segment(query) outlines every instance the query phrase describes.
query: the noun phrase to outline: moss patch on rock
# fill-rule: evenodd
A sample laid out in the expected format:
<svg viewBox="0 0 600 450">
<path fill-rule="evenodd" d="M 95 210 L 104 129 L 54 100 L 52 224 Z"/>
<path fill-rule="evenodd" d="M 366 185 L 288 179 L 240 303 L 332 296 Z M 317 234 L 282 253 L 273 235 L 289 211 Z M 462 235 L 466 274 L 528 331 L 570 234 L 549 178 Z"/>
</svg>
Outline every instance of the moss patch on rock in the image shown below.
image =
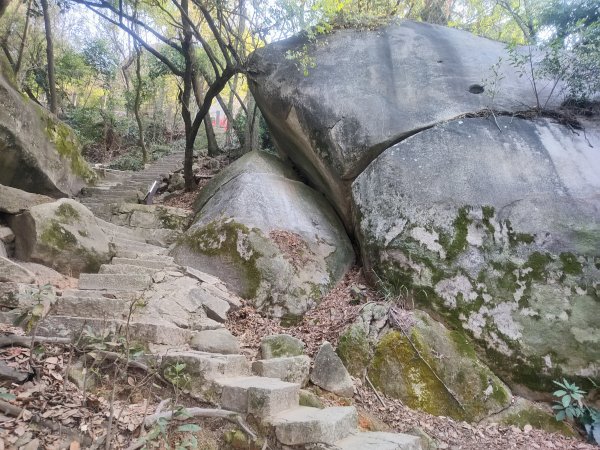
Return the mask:
<svg viewBox="0 0 600 450">
<path fill-rule="evenodd" d="M 242 296 L 247 299 L 256 297 L 257 292 L 261 282 L 261 274 L 256 263 L 261 254 L 255 251 L 250 250 L 246 253 L 246 240 L 251 231 L 248 227 L 232 220 L 225 221 L 214 221 L 204 226 L 195 229 L 180 237 L 179 244 L 185 244 L 193 251 L 207 256 L 218 257 L 237 268 L 243 274 L 245 288 Z"/>
<path fill-rule="evenodd" d="M 363 328 L 357 324 L 353 324 L 340 336 L 336 351 L 338 355 L 351 375 L 357 378 L 363 377 L 373 355 L 373 352 L 367 334 Z"/>
<path fill-rule="evenodd" d="M 96 173 L 92 170 L 82 156 L 80 150 L 81 147 L 73 131 L 65 124 L 53 118 L 50 114 L 40 111 L 40 113 L 46 124 L 45 132 L 48 137 L 60 155 L 70 161 L 70 167 L 73 173 L 80 177 L 88 183 L 92 183 L 96 181 L 97 177 Z"/>
<path fill-rule="evenodd" d="M 393 331 L 385 335 L 376 346 L 374 357 L 368 369 L 369 375 L 375 385 L 388 395 L 400 399 L 412 408 L 418 409 L 437 415 L 445 415 L 460 420 L 478 420 L 507 406 L 510 402 L 510 393 L 504 385 L 477 357 L 474 347 L 461 331 L 449 331 L 422 312 L 414 311 L 415 325 L 406 333 Z"/>
</svg>

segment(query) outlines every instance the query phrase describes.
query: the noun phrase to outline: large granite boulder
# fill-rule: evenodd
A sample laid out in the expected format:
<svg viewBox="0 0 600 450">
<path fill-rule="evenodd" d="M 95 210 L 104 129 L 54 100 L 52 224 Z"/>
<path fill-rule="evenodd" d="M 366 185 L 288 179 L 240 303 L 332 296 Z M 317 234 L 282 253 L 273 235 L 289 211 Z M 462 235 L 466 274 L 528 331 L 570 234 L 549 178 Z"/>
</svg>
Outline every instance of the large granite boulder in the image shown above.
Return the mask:
<svg viewBox="0 0 600 450">
<path fill-rule="evenodd" d="M 378 154 L 395 143 L 434 124 L 488 108 L 508 111 L 523 110 L 536 104 L 535 95 L 530 86 L 510 64 L 505 44 L 478 37 L 464 31 L 423 23 L 399 21 L 377 29 L 367 30 L 342 29 L 318 37 L 313 41 L 297 37 L 265 46 L 253 53 L 249 73 L 249 86 L 268 124 L 278 148 L 305 172 L 312 184 L 331 200 L 346 224 L 350 224 L 349 185 Z M 302 54 L 301 61 L 288 57 L 295 52 Z M 503 57 L 496 70 L 500 77 L 495 77 L 492 68 Z M 539 95 L 545 100 L 549 87 Z M 306 74 L 301 62 L 309 65 Z"/>
<path fill-rule="evenodd" d="M 34 206 L 28 212 L 10 217 L 10 225 L 15 234 L 15 257 L 20 260 L 37 262 L 53 268 L 62 273 L 75 276 L 82 272 L 97 272 L 102 263 L 109 263 L 115 253 L 109 238 L 100 227 L 94 215 L 86 208 L 78 202 L 68 199 L 61 200 Z"/>
<path fill-rule="evenodd" d="M 52 198 L 42 195 L 26 192 L 19 189 L 13 188 L 0 184 L 0 213 L 4 213 L 13 215 L 25 212 L 30 208 L 37 205 L 54 201 Z"/>
<path fill-rule="evenodd" d="M 599 379 L 600 339 L 600 165 L 600 131 L 589 125 L 584 133 L 546 119 L 527 120 L 507 117 L 475 118 L 451 121 L 421 132 L 385 150 L 353 183 L 352 192 L 357 234 L 367 272 L 375 271 L 390 287 L 414 297 L 418 307 L 434 310 L 455 328 L 465 330 L 482 345 L 492 366 L 514 384 L 534 389 L 552 389 L 551 380 L 561 376 Z"/>
<path fill-rule="evenodd" d="M 95 175 L 81 155 L 80 147 L 72 130 L 45 110 L 24 98 L 2 72 L 9 72 L 0 69 L 0 184 L 35 193 L 48 195 L 54 197 L 64 197 L 77 193 L 86 183 L 95 180 Z"/>
<path fill-rule="evenodd" d="M 204 189 L 196 205 L 198 212 L 191 227 L 180 239 L 172 254 L 178 263 L 197 268 L 221 278 L 238 294 L 252 301 L 260 311 L 290 322 L 296 320 L 310 308 L 318 303 L 323 295 L 342 277 L 354 260 L 352 246 L 337 215 L 321 195 L 298 180 L 290 169 L 283 165 L 277 157 L 255 151 L 239 159 L 211 181 Z"/>
</svg>

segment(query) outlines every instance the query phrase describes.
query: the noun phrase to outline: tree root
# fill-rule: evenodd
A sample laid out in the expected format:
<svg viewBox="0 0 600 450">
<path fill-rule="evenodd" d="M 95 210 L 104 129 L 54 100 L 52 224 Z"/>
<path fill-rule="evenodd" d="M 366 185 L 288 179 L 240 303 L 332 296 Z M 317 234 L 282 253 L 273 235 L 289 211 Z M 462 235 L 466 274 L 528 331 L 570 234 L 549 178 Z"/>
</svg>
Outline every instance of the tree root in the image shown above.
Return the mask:
<svg viewBox="0 0 600 450">
<path fill-rule="evenodd" d="M 90 437 L 82 435 L 74 430 L 52 421 L 43 418 L 36 414 L 33 414 L 29 421 L 49 429 L 54 432 L 67 436 L 71 439 L 76 440 L 81 444 L 88 446 L 92 445 L 92 440 Z M 24 409 L 4 401 L 0 400 L 0 412 L 10 416 L 18 418 L 23 414 Z"/>
</svg>

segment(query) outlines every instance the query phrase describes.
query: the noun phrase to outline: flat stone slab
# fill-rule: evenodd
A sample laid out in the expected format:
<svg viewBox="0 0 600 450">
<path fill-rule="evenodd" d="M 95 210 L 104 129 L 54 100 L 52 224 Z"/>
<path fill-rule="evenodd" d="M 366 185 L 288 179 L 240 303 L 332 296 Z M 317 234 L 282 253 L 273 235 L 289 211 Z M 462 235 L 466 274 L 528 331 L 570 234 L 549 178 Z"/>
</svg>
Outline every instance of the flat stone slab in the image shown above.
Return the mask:
<svg viewBox="0 0 600 450">
<path fill-rule="evenodd" d="M 217 384 L 222 387 L 221 404 L 222 408 L 236 411 L 242 413 L 246 413 L 251 414 L 257 417 L 269 417 L 279 412 L 291 409 L 298 406 L 299 398 L 299 385 L 294 383 L 289 383 L 273 378 L 250 376 L 216 380 Z"/>
<path fill-rule="evenodd" d="M 152 281 L 151 277 L 147 275 L 135 274 L 80 274 L 79 283 L 78 282 L 79 289 L 96 289 L 100 290 L 104 289 L 108 289 L 117 291 L 122 290 L 143 290 L 147 288 L 151 285 Z"/>
<path fill-rule="evenodd" d="M 150 268 L 157 269 L 162 269 L 167 266 L 172 265 L 173 261 L 172 257 L 164 257 L 170 259 L 164 260 L 157 259 L 151 258 L 134 258 L 114 257 L 112 260 L 112 264 L 123 264 L 132 265 Z"/>
<path fill-rule="evenodd" d="M 8 282 L 29 283 L 33 283 L 35 280 L 34 274 L 27 269 L 5 257 L 0 256 L 0 282 Z"/>
<path fill-rule="evenodd" d="M 109 319 L 126 320 L 129 314 L 131 302 L 132 300 L 120 298 L 93 297 L 83 298 L 63 295 L 62 297 L 58 297 L 53 309 L 53 314 L 61 316 L 87 317 L 101 319 Z"/>
<path fill-rule="evenodd" d="M 240 352 L 239 344 L 236 339 L 228 330 L 223 328 L 223 329 L 210 330 L 200 331 L 194 334 L 189 345 L 196 350 L 212 353 L 227 354 L 239 354 Z"/>
<path fill-rule="evenodd" d="M 348 437 L 335 443 L 335 448 L 341 450 L 422 450 L 421 442 L 419 437 L 405 434 L 380 432 L 362 432 Z"/>
<path fill-rule="evenodd" d="M 190 332 L 166 323 L 149 322 L 133 320 L 128 325 L 127 320 L 123 320 L 83 317 L 61 316 L 47 316 L 40 324 L 37 333 L 41 336 L 78 337 L 82 330 L 88 330 L 97 336 L 104 336 L 108 334 L 125 336 L 129 325 L 128 334 L 132 340 L 148 343 L 165 344 L 172 346 L 182 346 L 187 345 L 190 339 Z"/>
<path fill-rule="evenodd" d="M 171 351 L 162 356 L 161 371 L 165 378 L 173 380 L 173 369 L 176 364 L 185 364 L 184 373 L 189 376 L 189 381 L 184 387 L 205 401 L 220 405 L 221 397 L 221 388 L 215 381 L 220 379 L 244 376 L 250 376 L 250 365 L 245 356 L 241 355 L 221 355 L 195 351 Z"/>
<path fill-rule="evenodd" d="M 336 442 L 343 439 L 356 429 L 358 421 L 358 415 L 355 407 L 333 407 L 321 409 L 308 407 L 298 407 L 277 414 L 269 421 L 274 428 L 277 439 L 284 445 L 297 445 L 322 443 L 332 445 Z"/>
<path fill-rule="evenodd" d="M 254 361 L 252 365 L 252 369 L 255 374 L 262 377 L 267 377 L 276 378 L 287 382 L 296 383 L 303 387 L 307 385 L 309 378 L 310 362 L 310 358 L 304 354 L 299 356 L 276 358 Z"/>
<path fill-rule="evenodd" d="M 215 297 L 209 294 L 203 296 L 202 300 L 202 304 L 203 308 L 206 313 L 207 317 L 214 320 L 218 322 L 224 323 L 227 319 L 227 315 L 230 309 L 230 304 L 222 299 Z"/>
<path fill-rule="evenodd" d="M 100 267 L 99 274 L 137 274 L 152 275 L 156 273 L 159 269 L 146 267 L 137 265 L 125 264 L 105 264 Z"/>
</svg>

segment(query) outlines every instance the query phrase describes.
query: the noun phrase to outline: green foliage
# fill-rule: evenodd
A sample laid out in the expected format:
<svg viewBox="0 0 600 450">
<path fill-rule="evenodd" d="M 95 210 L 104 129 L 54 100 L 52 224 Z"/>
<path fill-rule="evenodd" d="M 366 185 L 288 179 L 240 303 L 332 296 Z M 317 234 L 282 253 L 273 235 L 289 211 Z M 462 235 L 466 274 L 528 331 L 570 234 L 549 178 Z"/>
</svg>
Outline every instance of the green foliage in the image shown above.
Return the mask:
<svg viewBox="0 0 600 450">
<path fill-rule="evenodd" d="M 555 413 L 556 420 L 561 421 L 566 420 L 575 421 L 584 427 L 590 441 L 600 445 L 600 410 L 586 404 L 584 398 L 586 392 L 581 389 L 574 383 L 570 383 L 564 378 L 562 382 L 554 381 L 554 383 L 561 388 L 552 394 L 558 399 L 553 406 Z"/>
<path fill-rule="evenodd" d="M 111 45 L 106 39 L 97 39 L 87 42 L 83 49 L 82 53 L 86 64 L 103 80 L 105 89 L 110 87 L 110 83 L 114 78 L 119 65 L 119 62 L 114 51 L 111 47 Z"/>
</svg>

